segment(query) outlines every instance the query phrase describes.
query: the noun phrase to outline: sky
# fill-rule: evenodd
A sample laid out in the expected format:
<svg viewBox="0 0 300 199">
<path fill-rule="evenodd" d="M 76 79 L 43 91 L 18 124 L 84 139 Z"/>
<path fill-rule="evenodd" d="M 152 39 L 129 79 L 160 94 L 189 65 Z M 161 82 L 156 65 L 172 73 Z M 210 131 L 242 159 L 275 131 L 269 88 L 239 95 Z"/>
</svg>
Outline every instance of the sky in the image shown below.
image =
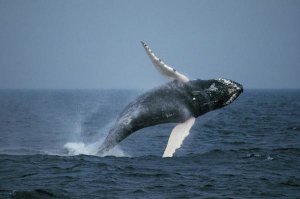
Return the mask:
<svg viewBox="0 0 300 199">
<path fill-rule="evenodd" d="M 140 41 L 145 41 L 160 58 L 191 79 L 197 79 L 228 78 L 243 84 L 245 88 L 300 88 L 300 1 L 294 0 L 183 0 L 154 0 L 150 1 L 142 0 L 86 0 L 0 0 L 0 88 L 33 89 L 135 89 L 147 89 L 163 84 L 168 81 L 156 71 L 145 53 Z"/>
</svg>

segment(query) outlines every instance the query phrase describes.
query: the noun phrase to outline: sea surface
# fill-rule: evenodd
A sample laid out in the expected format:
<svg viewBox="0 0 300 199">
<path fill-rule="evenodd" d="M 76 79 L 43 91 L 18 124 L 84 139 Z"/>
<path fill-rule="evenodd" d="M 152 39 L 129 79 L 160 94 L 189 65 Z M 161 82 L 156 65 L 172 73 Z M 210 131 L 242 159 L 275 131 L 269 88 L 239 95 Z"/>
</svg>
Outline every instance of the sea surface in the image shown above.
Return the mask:
<svg viewBox="0 0 300 199">
<path fill-rule="evenodd" d="M 175 124 L 165 124 L 143 129 L 133 134 L 124 141 L 106 157 L 99 157 L 94 155 L 117 116 L 127 104 L 143 92 L 132 90 L 0 90 L 0 198 L 102 198 L 300 198 L 300 90 L 245 90 L 237 100 L 227 107 L 210 113 L 198 118 L 190 134 L 172 158 L 161 158 L 170 133 Z"/>
</svg>

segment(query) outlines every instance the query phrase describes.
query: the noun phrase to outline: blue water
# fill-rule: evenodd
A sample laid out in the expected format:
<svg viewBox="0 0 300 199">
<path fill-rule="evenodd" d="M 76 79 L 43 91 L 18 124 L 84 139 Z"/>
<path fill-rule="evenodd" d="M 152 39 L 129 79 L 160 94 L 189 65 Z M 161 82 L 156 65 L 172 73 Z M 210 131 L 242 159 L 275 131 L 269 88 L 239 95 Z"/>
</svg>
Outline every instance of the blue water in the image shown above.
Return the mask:
<svg viewBox="0 0 300 199">
<path fill-rule="evenodd" d="M 141 93 L 140 91 L 126 90 L 0 90 L 0 198 L 300 198 L 300 90 L 247 90 L 232 104 L 227 107 L 198 118 L 188 137 L 173 158 L 161 158 L 170 132 L 175 124 L 164 124 L 140 130 L 126 139 L 107 157 L 93 156 L 93 147 L 99 145 L 118 114 L 127 103 Z M 65 147 L 69 143 L 74 144 L 75 152 Z M 73 155 L 81 153 L 87 155 Z"/>
</svg>

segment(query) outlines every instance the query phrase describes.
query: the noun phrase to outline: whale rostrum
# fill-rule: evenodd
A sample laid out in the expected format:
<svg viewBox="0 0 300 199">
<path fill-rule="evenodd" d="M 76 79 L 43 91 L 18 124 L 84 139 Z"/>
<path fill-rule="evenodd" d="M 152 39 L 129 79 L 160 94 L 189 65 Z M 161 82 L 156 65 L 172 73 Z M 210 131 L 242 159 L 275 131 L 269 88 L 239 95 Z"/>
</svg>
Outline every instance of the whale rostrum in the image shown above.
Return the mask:
<svg viewBox="0 0 300 199">
<path fill-rule="evenodd" d="M 103 155 L 131 134 L 143 128 L 159 124 L 168 123 L 177 123 L 170 134 L 168 142 L 162 157 L 172 157 L 175 152 L 182 144 L 184 140 L 188 135 L 194 123 L 196 118 L 210 111 L 218 109 L 228 105 L 234 101 L 243 91 L 242 85 L 234 81 L 222 78 L 217 79 L 203 80 L 198 79 L 192 80 L 180 73 L 172 67 L 168 65 L 155 55 L 148 45 L 142 42 L 143 47 L 157 70 L 162 74 L 170 79 L 169 82 L 157 88 L 155 88 L 143 94 L 127 105 L 119 115 L 114 125 L 110 130 L 102 145 L 99 147 L 98 155 Z"/>
</svg>

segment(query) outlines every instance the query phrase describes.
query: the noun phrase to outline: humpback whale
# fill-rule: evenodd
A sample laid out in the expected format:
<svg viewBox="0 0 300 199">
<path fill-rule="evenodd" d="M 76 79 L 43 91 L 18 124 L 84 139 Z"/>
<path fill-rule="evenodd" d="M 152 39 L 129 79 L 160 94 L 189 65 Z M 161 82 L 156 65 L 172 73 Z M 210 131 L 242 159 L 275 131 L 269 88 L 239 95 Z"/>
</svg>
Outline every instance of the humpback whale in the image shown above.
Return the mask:
<svg viewBox="0 0 300 199">
<path fill-rule="evenodd" d="M 108 134 L 103 143 L 100 147 L 97 155 L 103 155 L 127 137 L 138 130 L 147 127 L 164 123 L 177 123 L 170 135 L 167 145 L 162 157 L 172 157 L 176 150 L 181 146 L 183 141 L 188 134 L 195 121 L 196 118 L 210 111 L 218 109 L 228 105 L 234 101 L 243 91 L 242 85 L 231 80 L 222 78 L 217 79 L 203 80 L 199 79 L 191 80 L 186 76 L 182 74 L 172 67 L 163 62 L 160 58 L 157 57 L 146 43 L 141 42 L 145 50 L 156 69 L 163 75 L 169 78 L 169 82 L 157 88 L 155 88 L 143 94 L 127 105 L 117 118 L 114 126 L 110 129 Z"/>
</svg>

